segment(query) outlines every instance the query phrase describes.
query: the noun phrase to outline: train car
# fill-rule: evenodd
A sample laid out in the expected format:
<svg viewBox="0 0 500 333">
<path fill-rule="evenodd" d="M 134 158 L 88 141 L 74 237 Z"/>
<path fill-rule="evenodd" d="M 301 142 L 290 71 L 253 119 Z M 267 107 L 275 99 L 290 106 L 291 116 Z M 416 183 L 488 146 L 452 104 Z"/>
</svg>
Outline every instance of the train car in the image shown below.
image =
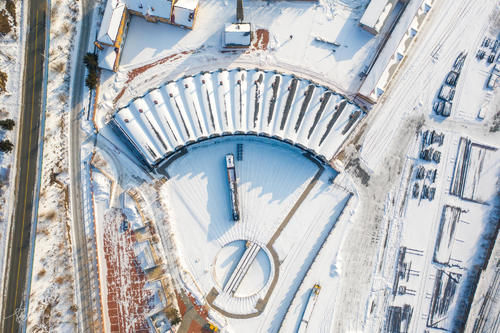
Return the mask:
<svg viewBox="0 0 500 333">
<path fill-rule="evenodd" d="M 237 190 L 237 181 L 233 154 L 226 154 L 226 167 L 227 171 L 230 194 L 231 205 L 232 215 L 234 221 L 239 221 L 240 217 L 239 216 L 238 197 Z"/>
</svg>

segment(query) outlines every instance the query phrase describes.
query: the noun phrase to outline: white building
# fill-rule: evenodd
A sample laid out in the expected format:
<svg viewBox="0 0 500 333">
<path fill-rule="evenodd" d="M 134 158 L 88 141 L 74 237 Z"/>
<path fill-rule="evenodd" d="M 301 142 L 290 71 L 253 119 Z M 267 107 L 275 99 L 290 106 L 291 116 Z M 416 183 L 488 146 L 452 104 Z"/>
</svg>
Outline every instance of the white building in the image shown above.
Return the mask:
<svg viewBox="0 0 500 333">
<path fill-rule="evenodd" d="M 376 35 L 381 31 L 387 19 L 398 2 L 398 0 L 372 0 L 367 7 L 363 15 L 360 20 L 360 26 L 364 29 Z M 401 1 L 406 2 L 406 0 Z"/>
<path fill-rule="evenodd" d="M 409 2 L 404 10 L 381 51 L 372 65 L 359 90 L 358 97 L 370 103 L 375 103 L 384 93 L 389 83 L 403 61 L 426 20 L 435 0 L 414 0 Z"/>
<path fill-rule="evenodd" d="M 192 29 L 195 21 L 196 15 L 198 8 L 199 0 L 178 0 L 174 1 L 171 19 L 171 23 L 182 26 L 187 28 Z"/>
<path fill-rule="evenodd" d="M 96 44 L 101 51 L 98 57 L 98 66 L 101 68 L 115 71 L 117 69 L 121 52 L 123 47 L 123 40 L 126 28 L 127 14 L 126 6 L 119 1 L 108 1 L 106 7 L 98 34 Z"/>
<path fill-rule="evenodd" d="M 251 23 L 234 23 L 232 24 L 226 24 L 225 29 L 223 35 L 223 48 L 246 48 L 250 46 L 252 37 L 251 28 Z"/>
</svg>

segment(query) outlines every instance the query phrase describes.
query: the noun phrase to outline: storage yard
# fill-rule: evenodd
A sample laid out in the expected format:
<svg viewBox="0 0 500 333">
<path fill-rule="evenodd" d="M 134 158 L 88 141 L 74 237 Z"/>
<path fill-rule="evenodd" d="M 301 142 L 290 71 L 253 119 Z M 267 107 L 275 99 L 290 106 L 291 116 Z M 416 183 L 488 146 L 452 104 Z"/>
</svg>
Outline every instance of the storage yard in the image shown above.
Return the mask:
<svg viewBox="0 0 500 333">
<path fill-rule="evenodd" d="M 461 137 L 457 134 L 445 132 L 435 148 L 442 152 L 439 164 L 421 151 L 432 140 L 428 140 L 430 132 L 435 139 L 437 131 L 424 129 L 417 136 L 408 153 L 401 179 L 410 183 L 399 188 L 402 195 L 396 203 L 397 210 L 392 228 L 387 230 L 388 235 L 401 233 L 401 239 L 394 239 L 396 247 L 386 250 L 394 251 L 396 267 L 392 285 L 387 287 L 392 293 L 383 300 L 390 306 L 385 311 L 385 332 L 418 331 L 425 329 L 436 329 L 454 331 L 462 331 L 465 324 L 462 319 L 467 317 L 470 305 L 470 285 L 477 277 L 477 265 L 481 263 L 487 253 L 484 247 L 496 233 L 496 223 L 488 215 L 489 208 L 488 204 L 495 196 L 496 184 L 480 183 L 492 169 L 496 169 L 498 158 L 497 150 Z M 481 147 L 483 155 L 491 154 L 497 157 L 474 159 L 481 167 L 472 167 L 468 188 L 475 189 L 477 198 L 481 196 L 482 200 L 462 196 L 457 188 L 463 189 L 467 180 L 468 156 L 472 146 Z M 426 183 L 432 196 L 415 195 L 416 184 L 422 181 Z M 429 179 L 429 173 L 420 171 L 431 167 L 436 175 Z M 381 303 L 377 295 L 373 292 L 374 302 Z"/>
</svg>

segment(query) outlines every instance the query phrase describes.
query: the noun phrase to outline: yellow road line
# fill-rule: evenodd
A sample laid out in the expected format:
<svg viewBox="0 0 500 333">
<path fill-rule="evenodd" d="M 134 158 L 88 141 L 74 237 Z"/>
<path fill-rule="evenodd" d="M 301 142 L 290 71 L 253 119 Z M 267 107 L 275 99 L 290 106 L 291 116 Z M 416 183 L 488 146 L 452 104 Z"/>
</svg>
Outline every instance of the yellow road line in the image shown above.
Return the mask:
<svg viewBox="0 0 500 333">
<path fill-rule="evenodd" d="M 38 15 L 39 13 L 37 9 L 36 15 L 35 34 L 35 44 L 34 67 L 33 80 L 32 103 L 32 107 L 30 119 L 30 130 L 28 150 L 27 172 L 26 177 L 25 195 L 23 207 L 23 214 L 21 230 L 21 245 L 18 266 L 16 282 L 16 289 L 14 301 L 14 309 L 18 308 L 17 307 L 17 297 L 18 291 L 21 262 L 23 247 L 22 241 L 23 243 L 24 228 L 26 212 L 26 207 L 28 188 L 29 172 L 31 143 L 32 139 L 32 132 L 31 130 L 33 121 L 34 107 L 35 90 L 36 78 L 36 64 L 37 48 L 38 26 Z M 11 333 L 14 332 L 14 323 L 11 327 Z M 12 319 L 15 320 L 15 318 Z"/>
</svg>

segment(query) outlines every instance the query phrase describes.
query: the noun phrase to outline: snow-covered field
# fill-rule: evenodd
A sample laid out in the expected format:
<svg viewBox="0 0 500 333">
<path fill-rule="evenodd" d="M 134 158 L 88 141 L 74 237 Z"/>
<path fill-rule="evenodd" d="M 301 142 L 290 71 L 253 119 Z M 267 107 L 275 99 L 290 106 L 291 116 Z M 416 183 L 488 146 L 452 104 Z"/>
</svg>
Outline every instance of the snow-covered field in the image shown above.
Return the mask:
<svg viewBox="0 0 500 333">
<path fill-rule="evenodd" d="M 180 256 L 198 287 L 202 297 L 206 297 L 214 287 L 219 293 L 214 302 L 215 306 L 235 315 L 255 314 L 259 298 L 264 300 L 269 291 L 271 295 L 261 315 L 251 319 L 227 318 L 227 330 L 236 332 L 276 331 L 279 327 L 287 309 L 286 304 L 292 301 L 295 292 L 324 240 L 333 228 L 336 242 L 329 247 L 328 256 L 333 259 L 342 239 L 345 226 L 337 226 L 337 220 L 351 194 L 331 183 L 337 173 L 328 167 L 324 169 L 318 179 L 284 228 L 280 226 L 320 169 L 298 149 L 284 143 L 264 138 L 238 136 L 211 140 L 194 146 L 187 153 L 170 164 L 165 170 L 169 177 L 160 196 L 165 200 Z M 234 295 L 224 292 L 218 275 L 228 276 L 226 265 L 234 268 L 242 254 L 235 242 L 240 240 L 256 243 L 262 247 L 256 260 Z M 243 159 L 236 162 L 241 221 L 235 222 L 232 218 L 224 156 L 228 153 L 236 154 L 236 144 L 243 144 Z M 323 273 L 326 284 L 332 269 L 330 265 L 316 266 L 317 279 Z M 271 256 L 268 247 L 273 248 L 277 255 L 277 263 Z M 274 287 L 270 282 L 276 274 L 280 274 Z M 220 256 L 226 258 L 222 265 Z M 330 287 L 325 285 L 325 294 Z"/>
<path fill-rule="evenodd" d="M 401 70 L 401 75 L 395 79 L 387 95 L 366 119 L 368 123 L 361 146 L 361 159 L 374 178 L 387 170 L 387 158 L 398 159 L 407 154 L 407 159 L 401 160 L 403 166 L 399 183 L 394 183 L 386 201 L 379 235 L 381 239 L 372 281 L 372 291 L 364 309 L 367 316 L 365 330 L 376 330 L 397 323 L 389 318 L 401 318 L 411 312 L 411 319 L 401 321 L 401 330 L 408 324 L 411 332 L 430 328 L 459 330 L 465 319 L 468 295 L 477 272 L 475 264 L 483 264 L 485 247 L 495 223 L 494 197 L 499 173 L 499 151 L 482 149 L 481 145 L 498 148 L 499 134 L 489 131 L 499 104 L 499 91 L 487 89 L 485 83 L 492 66 L 476 59 L 475 55 L 485 36 L 498 36 L 498 4 L 492 1 L 477 3 L 469 1 L 453 2 L 442 1 L 436 4 L 429 24 L 420 34 L 421 39 Z M 435 115 L 431 109 L 439 90 L 460 51 L 468 54 L 457 87 L 451 117 L 443 118 Z M 441 152 L 441 164 L 419 160 L 421 137 L 414 137 L 423 124 L 445 133 L 444 145 L 433 147 Z M 461 158 L 458 154 L 460 137 L 471 137 L 473 144 L 470 158 L 466 162 L 468 169 L 463 178 L 463 195 L 451 195 L 454 168 Z M 428 180 L 416 181 L 415 174 L 419 165 L 429 170 L 438 170 L 435 184 Z M 434 200 L 419 199 L 424 185 L 436 189 Z M 412 198 L 415 184 L 419 185 L 418 198 Z M 477 119 L 481 108 L 485 109 L 485 120 Z M 453 291 L 446 297 L 441 297 L 444 289 Z M 451 222 L 450 214 L 458 214 L 458 220 Z M 398 250 L 402 248 L 407 249 L 403 257 Z M 401 269 L 401 279 L 395 275 Z M 446 263 L 435 264 L 435 260 Z"/>
</svg>

